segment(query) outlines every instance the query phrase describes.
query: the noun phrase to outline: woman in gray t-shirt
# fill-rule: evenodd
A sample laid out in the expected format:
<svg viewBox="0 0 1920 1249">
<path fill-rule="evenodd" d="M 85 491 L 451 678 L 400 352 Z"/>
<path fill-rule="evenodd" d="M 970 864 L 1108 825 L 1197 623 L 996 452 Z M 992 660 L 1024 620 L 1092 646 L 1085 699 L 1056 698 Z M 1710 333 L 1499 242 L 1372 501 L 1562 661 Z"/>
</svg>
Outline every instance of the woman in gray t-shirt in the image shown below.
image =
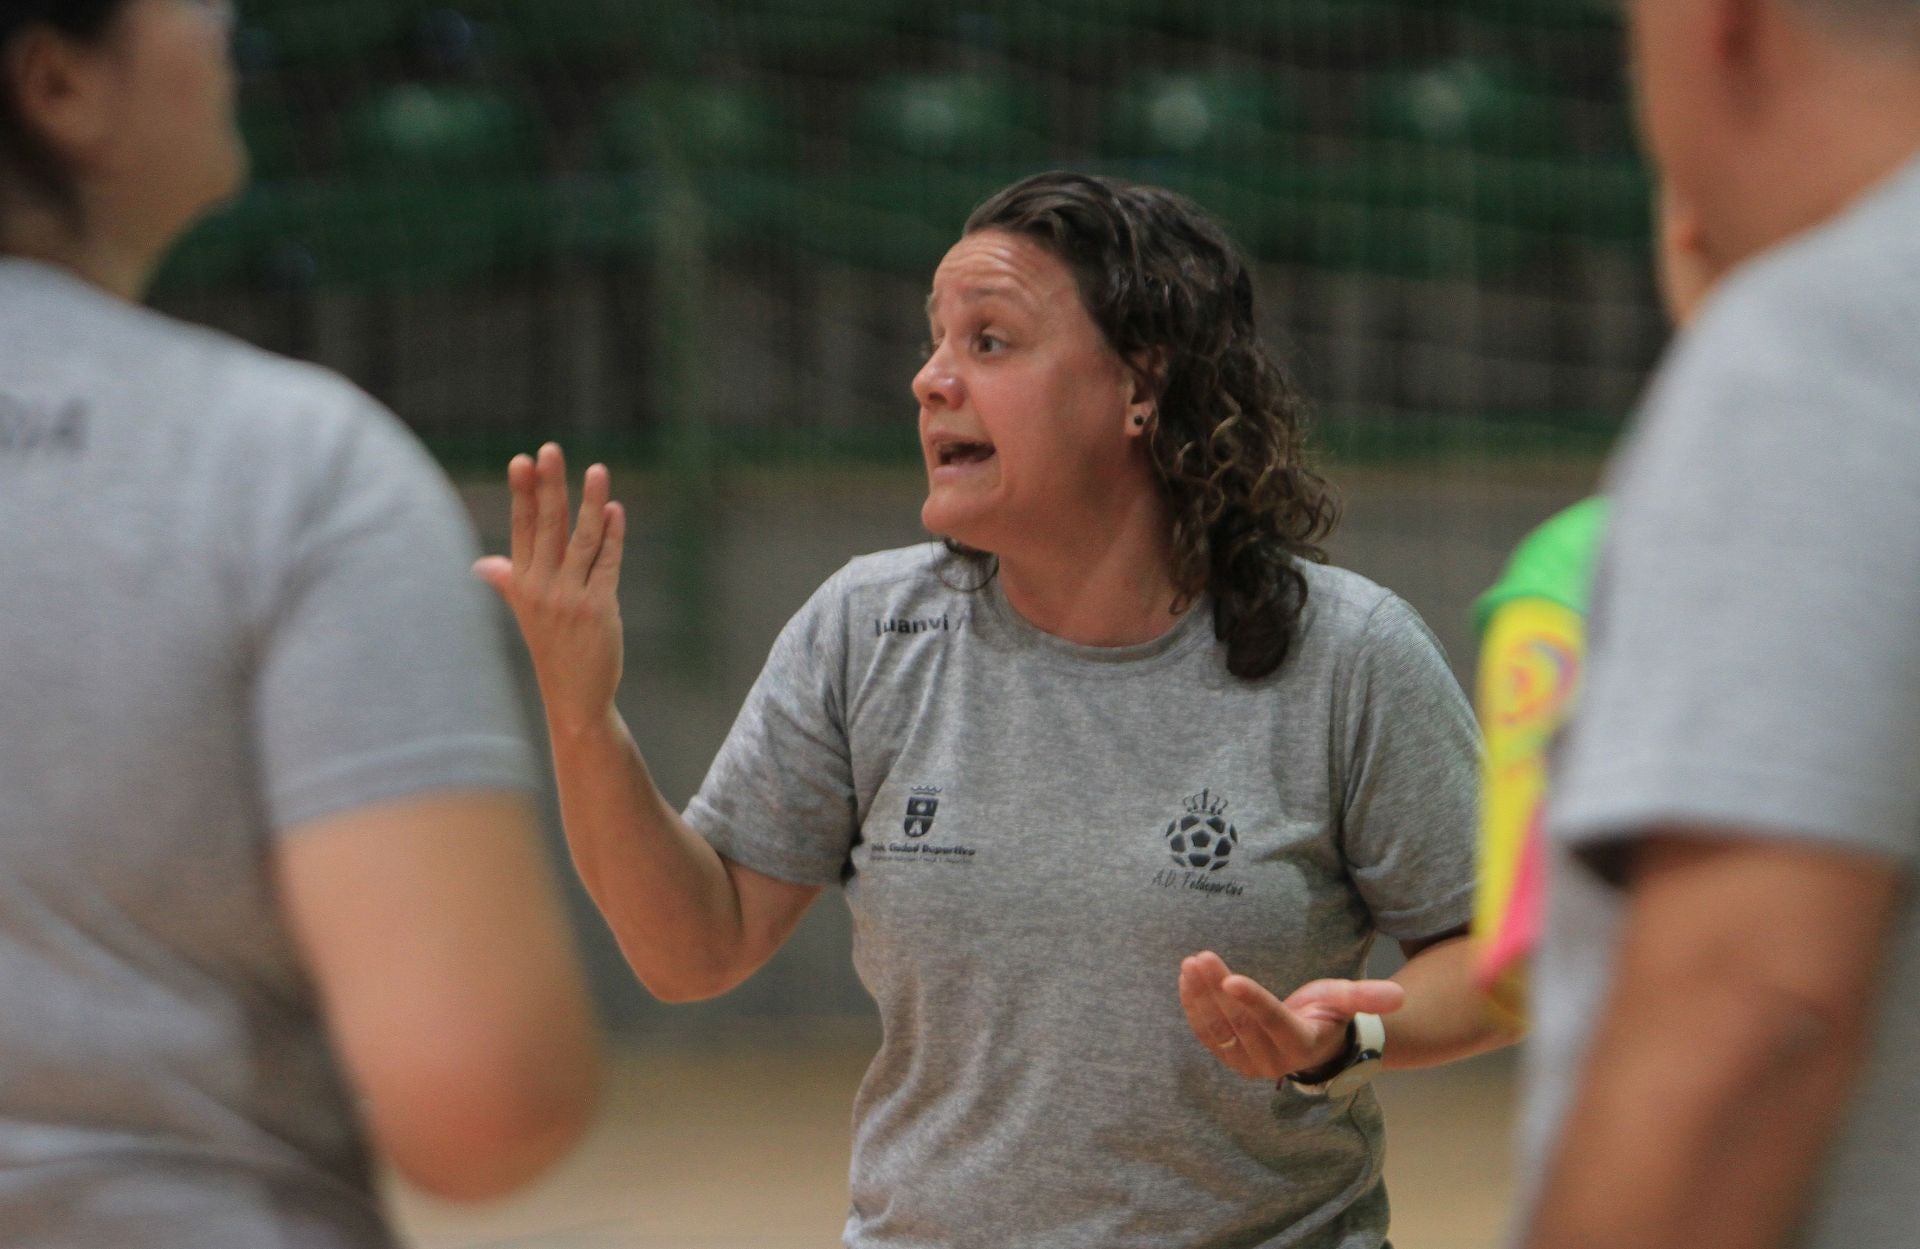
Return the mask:
<svg viewBox="0 0 1920 1249">
<path fill-rule="evenodd" d="M 595 465 L 572 537 L 559 449 L 513 462 L 514 552 L 479 569 L 517 611 L 543 685 L 568 831 L 581 871 L 642 981 L 667 1001 L 708 997 L 735 987 L 773 954 L 823 887 L 840 884 L 854 913 L 856 966 L 879 1006 L 886 1036 L 858 1096 L 849 1246 L 1379 1246 L 1387 1234 L 1378 1107 L 1363 1085 L 1383 1042 L 1387 1066 L 1431 1066 L 1502 1044 L 1472 988 L 1462 932 L 1469 917 L 1477 750 L 1473 719 L 1432 637 L 1404 602 L 1321 561 L 1335 506 L 1302 457 L 1301 403 L 1256 336 L 1250 275 L 1222 233 L 1188 202 L 1161 190 L 1056 173 L 1008 188 L 978 209 L 933 278 L 928 361 L 913 382 L 929 485 L 922 521 L 947 542 L 855 559 L 823 586 L 785 629 L 698 796 L 681 816 L 661 799 L 612 703 L 621 668 L 616 583 L 626 520 Z M 1411 960 L 1394 982 L 1359 980 L 1376 933 L 1398 939 Z"/>
</svg>

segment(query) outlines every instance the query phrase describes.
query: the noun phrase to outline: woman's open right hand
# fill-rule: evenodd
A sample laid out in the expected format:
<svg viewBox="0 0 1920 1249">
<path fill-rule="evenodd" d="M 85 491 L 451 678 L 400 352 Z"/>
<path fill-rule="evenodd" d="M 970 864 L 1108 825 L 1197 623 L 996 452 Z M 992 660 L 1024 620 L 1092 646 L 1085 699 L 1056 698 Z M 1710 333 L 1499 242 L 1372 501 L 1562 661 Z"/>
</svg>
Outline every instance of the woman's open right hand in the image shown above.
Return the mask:
<svg viewBox="0 0 1920 1249">
<path fill-rule="evenodd" d="M 606 466 L 596 464 L 586 471 L 577 523 L 568 531 L 569 504 L 565 462 L 560 447 L 549 442 L 533 457 L 515 456 L 507 470 L 512 497 L 511 556 L 485 556 L 474 565 L 475 574 L 498 593 L 513 612 L 531 654 L 551 730 L 557 733 L 589 728 L 606 722 L 622 674 L 624 643 L 617 593 L 626 522 L 623 506 L 609 501 L 610 479 Z"/>
</svg>

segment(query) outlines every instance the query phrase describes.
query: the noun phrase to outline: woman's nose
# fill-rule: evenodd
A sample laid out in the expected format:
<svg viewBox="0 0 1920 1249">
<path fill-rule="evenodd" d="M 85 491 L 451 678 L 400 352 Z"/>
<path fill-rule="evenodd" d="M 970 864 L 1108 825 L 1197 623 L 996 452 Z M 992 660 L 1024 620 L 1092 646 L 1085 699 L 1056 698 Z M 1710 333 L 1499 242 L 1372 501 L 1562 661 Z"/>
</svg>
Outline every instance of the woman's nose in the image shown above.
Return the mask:
<svg viewBox="0 0 1920 1249">
<path fill-rule="evenodd" d="M 960 385 L 950 359 L 943 348 L 938 348 L 929 356 L 913 379 L 912 390 L 921 407 L 927 409 L 938 407 L 952 408 L 959 405 Z"/>
</svg>

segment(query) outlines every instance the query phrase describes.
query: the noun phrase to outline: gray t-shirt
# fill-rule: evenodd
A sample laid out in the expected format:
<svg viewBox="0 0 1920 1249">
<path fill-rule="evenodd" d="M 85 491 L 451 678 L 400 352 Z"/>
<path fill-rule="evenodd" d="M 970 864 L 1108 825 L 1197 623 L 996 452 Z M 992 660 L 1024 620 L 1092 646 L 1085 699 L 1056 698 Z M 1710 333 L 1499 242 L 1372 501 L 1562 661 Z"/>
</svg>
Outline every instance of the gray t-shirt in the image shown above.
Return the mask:
<svg viewBox="0 0 1920 1249">
<path fill-rule="evenodd" d="M 1610 976 L 1622 896 L 1579 851 L 1674 821 L 1865 852 L 1910 869 L 1920 848 L 1920 305 L 1920 164 L 1914 165 L 1836 222 L 1783 247 L 1731 278 L 1664 372 L 1613 477 L 1618 507 L 1595 598 L 1592 675 L 1554 793 L 1552 825 L 1555 849 L 1547 936 L 1533 976 L 1538 1024 L 1531 1050 L 1523 1157 L 1544 1162 Z M 1911 1182 L 1920 1147 L 1920 1080 L 1910 1056 L 1920 1029 L 1920 911 L 1902 908 L 1877 1013 L 1877 1043 L 1818 1190 L 1815 1212 L 1794 1243 L 1806 1249 L 1908 1244 L 1920 1222 L 1920 1187 Z"/>
<path fill-rule="evenodd" d="M 364 1137 L 273 892 L 270 859 L 280 833 L 317 817 L 423 790 L 530 785 L 533 768 L 502 657 L 497 617 L 466 570 L 475 543 L 446 481 L 394 419 L 341 379 L 122 303 L 47 267 L 6 259 L 0 263 L 0 626 L 0 1132 L 0 1239 L 13 1249 L 383 1249 L 393 1243 L 374 1202 Z"/>
<path fill-rule="evenodd" d="M 1477 738 L 1469 710 L 1432 636 L 1404 602 L 1352 573 L 1309 566 L 1310 602 L 1296 652 L 1276 675 L 1251 683 L 1231 676 L 1204 603 L 1156 642 L 1115 649 L 1079 647 L 1038 631 L 1010 610 L 996 583 L 968 593 L 969 570 L 933 544 L 856 559 L 828 581 L 783 632 L 687 818 L 729 858 L 771 877 L 843 887 L 854 917 L 856 969 L 879 1005 L 885 1036 L 857 1098 L 848 1245 L 863 1249 L 1112 1249 L 1382 1245 L 1387 1223 L 1379 1107 L 1370 1093 L 1322 1101 L 1231 1073 L 1190 1034 L 1176 993 L 1180 959 L 1206 948 L 1283 995 L 1312 978 L 1359 976 L 1376 933 L 1416 940 L 1453 930 L 1469 918 Z"/>
</svg>

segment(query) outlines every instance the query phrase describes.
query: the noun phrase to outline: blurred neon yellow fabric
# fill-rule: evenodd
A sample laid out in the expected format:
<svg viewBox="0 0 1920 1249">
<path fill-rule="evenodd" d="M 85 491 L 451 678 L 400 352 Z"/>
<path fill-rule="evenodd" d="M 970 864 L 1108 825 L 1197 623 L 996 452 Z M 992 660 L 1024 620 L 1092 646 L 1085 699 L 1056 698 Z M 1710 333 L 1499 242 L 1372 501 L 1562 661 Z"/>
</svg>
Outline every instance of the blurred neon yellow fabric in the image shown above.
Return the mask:
<svg viewBox="0 0 1920 1249">
<path fill-rule="evenodd" d="M 1476 702 L 1487 745 L 1482 787 L 1479 877 L 1473 926 L 1477 981 L 1499 1008 L 1519 1017 L 1526 1013 L 1526 963 L 1537 939 L 1545 908 L 1543 827 L 1546 809 L 1550 747 L 1577 702 L 1585 661 L 1585 612 L 1606 516 L 1604 500 L 1590 499 L 1562 512 L 1539 527 L 1520 545 L 1500 580 L 1475 604 L 1475 622 L 1482 639 Z"/>
</svg>

